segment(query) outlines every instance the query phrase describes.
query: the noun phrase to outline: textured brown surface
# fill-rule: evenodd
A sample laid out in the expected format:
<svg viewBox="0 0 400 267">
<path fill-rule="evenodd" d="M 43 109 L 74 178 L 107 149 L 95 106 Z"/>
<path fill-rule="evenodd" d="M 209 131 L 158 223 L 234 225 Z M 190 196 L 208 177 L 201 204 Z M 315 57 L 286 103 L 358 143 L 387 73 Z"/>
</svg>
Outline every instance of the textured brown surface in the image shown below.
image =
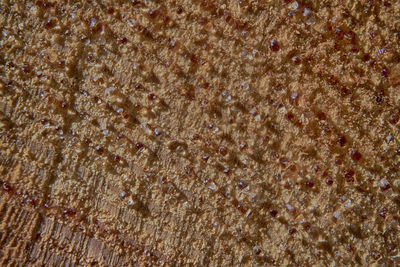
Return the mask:
<svg viewBox="0 0 400 267">
<path fill-rule="evenodd" d="M 196 266 L 333 265 L 399 265 L 400 147 L 399 143 L 400 89 L 400 1 L 297 1 L 133 1 L 0 1 L 0 169 L 2 189 L 0 193 L 0 266 L 75 266 L 92 264 L 103 266 L 180 266 L 188 264 Z"/>
</svg>

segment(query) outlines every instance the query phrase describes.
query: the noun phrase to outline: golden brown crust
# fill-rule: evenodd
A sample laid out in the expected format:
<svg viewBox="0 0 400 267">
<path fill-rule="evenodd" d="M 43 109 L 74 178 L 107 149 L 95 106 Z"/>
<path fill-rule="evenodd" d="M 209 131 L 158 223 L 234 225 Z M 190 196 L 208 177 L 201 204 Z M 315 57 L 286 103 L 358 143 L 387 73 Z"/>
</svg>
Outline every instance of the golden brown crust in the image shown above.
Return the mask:
<svg viewBox="0 0 400 267">
<path fill-rule="evenodd" d="M 2 190 L 0 194 L 0 249 L 1 265 L 99 265 L 103 266 L 192 265 L 196 266 L 331 265 L 399 265 L 399 193 L 400 45 L 400 3 L 393 1 L 202 1 L 53 1 L 2 1 L 0 5 L 0 169 Z"/>
</svg>

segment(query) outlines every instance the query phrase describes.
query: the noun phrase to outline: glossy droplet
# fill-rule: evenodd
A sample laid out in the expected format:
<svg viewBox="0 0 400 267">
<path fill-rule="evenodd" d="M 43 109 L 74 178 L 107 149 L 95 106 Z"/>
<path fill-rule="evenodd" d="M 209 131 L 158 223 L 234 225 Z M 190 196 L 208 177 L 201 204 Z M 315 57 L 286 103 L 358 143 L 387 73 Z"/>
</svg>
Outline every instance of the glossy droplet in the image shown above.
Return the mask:
<svg viewBox="0 0 400 267">
<path fill-rule="evenodd" d="M 222 156 L 226 156 L 228 152 L 228 149 L 224 146 L 220 146 L 222 147 L 219 147 L 218 151 Z"/>
<path fill-rule="evenodd" d="M 247 182 L 243 180 L 240 180 L 238 183 L 238 187 L 241 189 L 245 189 L 243 188 L 247 187 Z"/>
<path fill-rule="evenodd" d="M 273 209 L 272 208 L 269 212 L 272 217 L 276 217 L 278 213 L 278 211 Z"/>
<path fill-rule="evenodd" d="M 290 230 L 289 228 L 289 233 L 290 235 L 294 235 L 297 231 L 295 228 L 291 228 Z"/>
<path fill-rule="evenodd" d="M 271 41 L 270 45 L 270 49 L 275 52 L 279 51 L 280 47 L 278 42 L 276 40 L 272 40 L 274 41 Z"/>
<path fill-rule="evenodd" d="M 333 183 L 333 179 L 329 177 L 326 179 L 326 181 L 327 185 L 331 186 Z"/>
<path fill-rule="evenodd" d="M 347 141 L 345 136 L 341 136 L 337 139 L 339 140 L 337 141 L 340 146 L 344 146 L 346 144 L 346 140 Z"/>
<path fill-rule="evenodd" d="M 380 187 L 382 191 L 385 191 L 390 189 L 391 187 L 387 180 L 383 179 L 382 181 L 381 179 Z"/>
</svg>

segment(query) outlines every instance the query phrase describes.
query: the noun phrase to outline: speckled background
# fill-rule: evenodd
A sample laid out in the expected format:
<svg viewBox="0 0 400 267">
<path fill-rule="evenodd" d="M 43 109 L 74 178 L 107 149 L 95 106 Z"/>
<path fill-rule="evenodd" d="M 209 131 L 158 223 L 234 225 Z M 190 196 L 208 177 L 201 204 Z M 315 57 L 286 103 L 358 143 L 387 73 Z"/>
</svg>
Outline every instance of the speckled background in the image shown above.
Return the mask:
<svg viewBox="0 0 400 267">
<path fill-rule="evenodd" d="M 186 1 L 14 1 L 0 0 L 0 237 L 0 266 L 7 266 L 271 266 L 345 266 L 364 265 L 394 266 L 400 264 L 399 244 L 400 168 L 399 122 L 400 112 L 400 1 L 245 1 L 200 0 Z"/>
</svg>

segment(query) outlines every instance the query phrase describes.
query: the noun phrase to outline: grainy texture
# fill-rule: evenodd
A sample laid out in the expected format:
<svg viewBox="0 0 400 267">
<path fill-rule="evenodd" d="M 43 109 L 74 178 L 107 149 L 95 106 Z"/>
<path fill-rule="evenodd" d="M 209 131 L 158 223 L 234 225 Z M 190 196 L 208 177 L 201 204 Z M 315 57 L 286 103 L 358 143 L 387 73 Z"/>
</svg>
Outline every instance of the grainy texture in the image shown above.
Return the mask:
<svg viewBox="0 0 400 267">
<path fill-rule="evenodd" d="M 399 265 L 400 147 L 399 143 L 400 91 L 400 1 L 220 1 L 195 0 L 191 1 L 14 1 L 0 0 L 0 169 L 2 189 L 0 195 L 0 266 L 78 266 L 82 265 L 119 266 L 240 266 L 304 266 Z"/>
</svg>

